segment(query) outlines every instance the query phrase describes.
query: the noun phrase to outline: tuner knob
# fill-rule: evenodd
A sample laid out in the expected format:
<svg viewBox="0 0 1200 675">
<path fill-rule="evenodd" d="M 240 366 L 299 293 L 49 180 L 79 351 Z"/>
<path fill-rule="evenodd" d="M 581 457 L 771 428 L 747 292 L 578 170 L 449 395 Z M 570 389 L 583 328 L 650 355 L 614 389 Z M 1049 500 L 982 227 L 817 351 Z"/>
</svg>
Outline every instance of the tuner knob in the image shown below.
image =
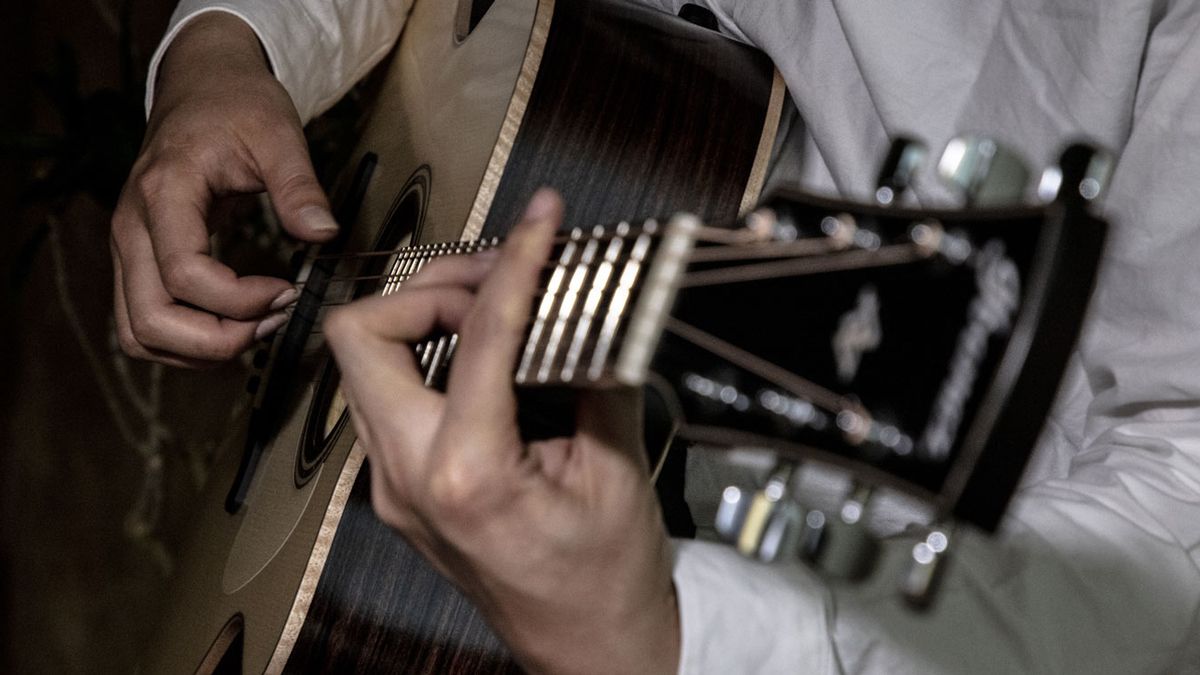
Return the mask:
<svg viewBox="0 0 1200 675">
<path fill-rule="evenodd" d="M 736 542 L 750 504 L 751 496 L 739 487 L 731 485 L 726 487 L 722 492 L 722 496 L 714 520 L 714 528 L 720 537 L 729 542 Z"/>
<path fill-rule="evenodd" d="M 825 539 L 827 519 L 823 511 L 813 509 L 805 513 L 799 536 L 796 543 L 796 550 L 798 557 L 811 562 L 815 561 L 818 557 Z"/>
<path fill-rule="evenodd" d="M 822 540 L 813 559 L 814 564 L 828 576 L 839 579 L 856 580 L 865 577 L 873 568 L 879 552 L 879 543 L 866 527 L 865 518 L 870 504 L 871 488 L 859 485 L 843 503 L 836 518 L 826 519 Z"/>
<path fill-rule="evenodd" d="M 875 199 L 880 205 L 888 206 L 899 201 L 903 195 L 910 187 L 917 172 L 924 164 L 928 156 L 928 148 L 922 143 L 906 137 L 898 137 L 893 140 L 880 170 L 876 183 Z"/>
<path fill-rule="evenodd" d="M 968 206 L 1002 206 L 1019 202 L 1030 177 L 1030 172 L 1021 158 L 1015 153 L 1005 148 L 990 138 L 974 136 L 965 136 L 952 139 L 947 145 L 938 165 L 938 174 L 944 182 L 962 193 Z"/>
<path fill-rule="evenodd" d="M 763 488 L 754 494 L 749 501 L 744 519 L 737 531 L 735 546 L 746 557 L 759 557 L 759 549 L 770 525 L 778 510 L 789 496 L 790 482 L 795 469 L 794 464 L 784 463 L 774 469 Z"/>
<path fill-rule="evenodd" d="M 1109 152 L 1081 143 L 1076 143 L 1067 147 L 1060 156 L 1058 164 L 1047 168 L 1043 173 L 1038 188 L 1038 196 L 1041 201 L 1048 202 L 1057 200 L 1076 204 L 1094 201 L 1101 197 L 1107 188 L 1115 165 L 1115 157 Z"/>
<path fill-rule="evenodd" d="M 925 538 L 913 546 L 908 563 L 908 567 L 901 582 L 901 594 L 905 601 L 914 608 L 922 610 L 928 608 L 934 598 L 948 558 L 950 540 L 948 530 L 941 528 L 936 528 L 927 532 Z"/>
<path fill-rule="evenodd" d="M 796 550 L 802 533 L 803 511 L 799 505 L 790 500 L 786 500 L 775 508 L 767 523 L 758 546 L 757 555 L 759 560 L 770 563 L 786 557 Z"/>
</svg>

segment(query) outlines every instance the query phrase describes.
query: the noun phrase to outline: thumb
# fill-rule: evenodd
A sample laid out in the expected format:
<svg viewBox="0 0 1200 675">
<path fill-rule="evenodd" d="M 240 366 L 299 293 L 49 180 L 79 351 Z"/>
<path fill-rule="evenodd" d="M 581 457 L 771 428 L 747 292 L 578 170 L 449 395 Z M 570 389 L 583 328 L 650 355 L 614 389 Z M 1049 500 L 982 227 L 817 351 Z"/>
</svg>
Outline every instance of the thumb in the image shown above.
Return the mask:
<svg viewBox="0 0 1200 675">
<path fill-rule="evenodd" d="M 297 129 L 295 134 L 287 134 L 288 140 L 273 145 L 262 163 L 262 178 L 282 226 L 287 232 L 301 240 L 311 242 L 323 242 L 335 237 L 339 228 L 331 213 L 328 199 L 316 178 L 302 133 Z"/>
</svg>

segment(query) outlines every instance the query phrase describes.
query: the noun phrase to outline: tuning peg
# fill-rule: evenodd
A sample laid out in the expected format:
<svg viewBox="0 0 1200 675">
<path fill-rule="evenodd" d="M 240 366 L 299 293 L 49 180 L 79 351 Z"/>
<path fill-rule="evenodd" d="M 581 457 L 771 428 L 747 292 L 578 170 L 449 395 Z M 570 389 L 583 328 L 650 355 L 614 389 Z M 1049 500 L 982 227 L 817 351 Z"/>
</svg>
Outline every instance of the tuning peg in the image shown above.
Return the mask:
<svg viewBox="0 0 1200 675">
<path fill-rule="evenodd" d="M 748 503 L 745 514 L 736 530 L 736 536 L 732 538 L 737 549 L 746 557 L 758 557 L 760 545 L 774 516 L 780 507 L 789 496 L 791 479 L 796 465 L 789 463 L 781 463 L 772 472 L 762 489 L 753 494 Z"/>
<path fill-rule="evenodd" d="M 1060 156 L 1058 164 L 1047 168 L 1043 173 L 1038 188 L 1038 196 L 1041 201 L 1046 202 L 1057 200 L 1076 203 L 1083 202 L 1091 202 L 1102 196 L 1107 187 L 1115 165 L 1115 157 L 1107 151 L 1082 143 L 1076 143 L 1067 147 Z"/>
<path fill-rule="evenodd" d="M 928 156 L 928 148 L 918 141 L 905 137 L 898 137 L 893 140 L 879 172 L 876 184 L 875 198 L 880 205 L 887 206 L 897 202 L 909 188 L 917 171 L 921 168 Z"/>
<path fill-rule="evenodd" d="M 855 580 L 865 577 L 873 567 L 878 556 L 879 543 L 866 527 L 865 517 L 869 509 L 872 491 L 870 487 L 858 485 L 844 501 L 836 518 L 827 519 L 813 563 L 828 576 L 841 579 Z"/>
<path fill-rule="evenodd" d="M 768 520 L 757 548 L 757 558 L 764 562 L 773 562 L 791 554 L 796 550 L 801 536 L 804 513 L 800 506 L 791 500 L 784 500 L 776 506 Z"/>
<path fill-rule="evenodd" d="M 925 537 L 912 548 L 907 570 L 901 582 L 901 595 L 909 605 L 917 609 L 924 609 L 928 607 L 936 595 L 937 587 L 944 570 L 949 553 L 950 538 L 948 530 L 944 528 L 935 528 L 928 531 Z"/>
<path fill-rule="evenodd" d="M 799 557 L 811 562 L 816 560 L 820 553 L 822 544 L 824 543 L 827 524 L 827 518 L 822 510 L 813 509 L 804 514 L 804 518 L 796 544 L 796 552 Z"/>
<path fill-rule="evenodd" d="M 944 182 L 963 193 L 967 206 L 993 206 L 1013 204 L 1020 201 L 1030 175 L 1028 168 L 1018 155 L 987 137 L 965 136 L 952 139 L 948 144 L 938 164 L 938 174 Z"/>
<path fill-rule="evenodd" d="M 714 521 L 714 528 L 719 536 L 729 542 L 736 542 L 747 513 L 752 496 L 737 486 L 729 485 L 722 492 L 722 497 Z"/>
</svg>

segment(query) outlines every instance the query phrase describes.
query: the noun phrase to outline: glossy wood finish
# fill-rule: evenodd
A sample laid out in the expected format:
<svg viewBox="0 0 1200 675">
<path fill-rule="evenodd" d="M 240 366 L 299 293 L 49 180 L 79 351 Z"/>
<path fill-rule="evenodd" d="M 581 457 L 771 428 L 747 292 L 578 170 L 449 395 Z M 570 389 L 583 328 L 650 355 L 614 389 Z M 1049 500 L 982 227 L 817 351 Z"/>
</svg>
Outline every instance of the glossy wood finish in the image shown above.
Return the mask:
<svg viewBox="0 0 1200 675">
<path fill-rule="evenodd" d="M 771 95 L 773 69 L 765 54 L 732 42 L 709 30 L 630 3 L 558 2 L 534 92 L 482 233 L 486 236 L 501 235 L 516 221 L 527 198 L 540 186 L 549 184 L 569 196 L 564 228 L 585 227 L 627 219 L 669 216 L 680 209 L 690 211 L 708 222 L 727 223 L 736 217 L 756 154 Z"/>
<path fill-rule="evenodd" d="M 503 231 L 535 185 L 557 184 L 567 196 L 573 222 L 590 224 L 691 208 L 719 219 L 732 219 L 746 194 L 757 195 L 754 168 L 762 165 L 761 141 L 775 133 L 770 101 L 782 93 L 766 58 L 743 46 L 670 17 L 600 0 L 496 0 L 464 41 L 454 39 L 459 2 L 420 0 L 415 4 L 356 156 L 375 151 L 380 159 L 347 248 L 368 250 L 393 209 L 399 192 L 415 173 L 427 170 L 429 190 L 420 241 L 454 240 L 474 226 Z M 223 448 L 213 471 L 194 538 L 189 543 L 173 592 L 176 601 L 145 661 L 144 673 L 193 673 L 232 615 L 243 616 L 243 672 L 503 672 L 513 668 L 501 646 L 469 604 L 373 515 L 366 492 L 366 472 L 349 427 L 333 445 L 323 465 L 299 488 L 295 479 L 295 460 L 323 351 L 316 336 L 311 357 L 301 364 L 278 436 L 266 450 L 244 509 L 231 516 L 221 506 L 237 466 L 239 447 Z"/>
<path fill-rule="evenodd" d="M 370 504 L 369 466 L 365 465 L 358 474 L 303 629 L 284 672 L 427 673 L 502 673 L 519 671 L 473 607 L 394 532 L 377 521 Z"/>
</svg>

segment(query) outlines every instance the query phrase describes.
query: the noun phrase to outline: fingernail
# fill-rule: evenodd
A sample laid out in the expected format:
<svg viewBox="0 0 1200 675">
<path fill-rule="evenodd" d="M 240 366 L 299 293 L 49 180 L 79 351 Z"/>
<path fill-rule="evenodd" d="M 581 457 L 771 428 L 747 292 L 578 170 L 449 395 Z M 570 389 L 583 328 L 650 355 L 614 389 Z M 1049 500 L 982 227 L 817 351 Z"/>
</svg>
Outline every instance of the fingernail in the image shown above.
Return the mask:
<svg viewBox="0 0 1200 675">
<path fill-rule="evenodd" d="M 556 209 L 558 201 L 557 194 L 552 188 L 543 187 L 538 189 L 531 199 L 528 205 L 523 218 L 525 220 L 544 220 L 553 216 Z"/>
<path fill-rule="evenodd" d="M 316 206 L 309 206 L 301 209 L 299 213 L 299 217 L 306 228 L 313 232 L 322 234 L 335 233 L 339 230 L 337 223 L 326 209 Z"/>
<path fill-rule="evenodd" d="M 262 321 L 255 330 L 255 340 L 261 340 L 277 331 L 288 319 L 287 314 L 282 312 L 270 316 Z"/>
<path fill-rule="evenodd" d="M 294 288 L 289 288 L 283 292 L 273 300 L 269 307 L 270 310 L 280 310 L 293 302 L 299 297 L 300 293 L 298 289 Z"/>
</svg>

